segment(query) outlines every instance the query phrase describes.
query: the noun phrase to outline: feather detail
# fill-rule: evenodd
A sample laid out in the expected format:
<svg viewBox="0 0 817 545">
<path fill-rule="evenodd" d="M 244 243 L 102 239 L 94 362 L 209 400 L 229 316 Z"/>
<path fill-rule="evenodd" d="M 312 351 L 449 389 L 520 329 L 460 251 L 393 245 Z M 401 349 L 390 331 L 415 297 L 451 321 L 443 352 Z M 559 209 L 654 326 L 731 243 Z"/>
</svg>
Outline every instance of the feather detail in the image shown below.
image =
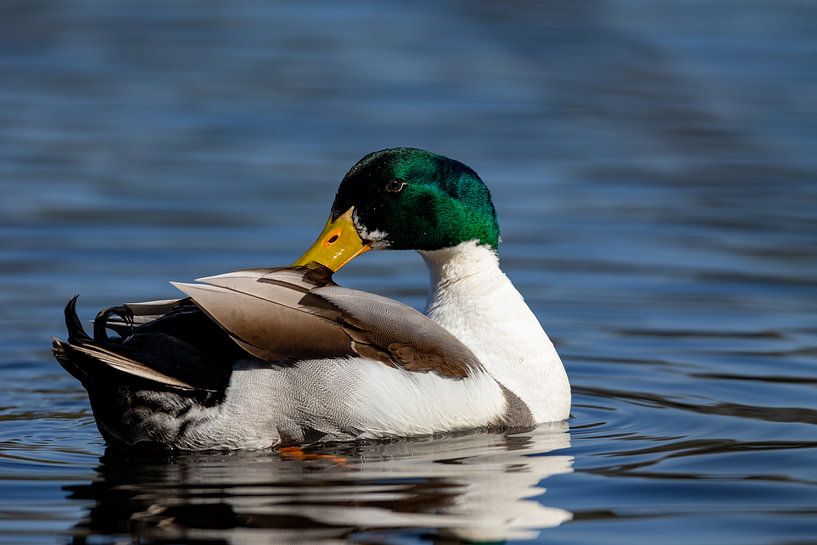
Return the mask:
<svg viewBox="0 0 817 545">
<path fill-rule="evenodd" d="M 332 359 L 359 356 L 414 372 L 432 372 L 445 378 L 462 379 L 482 366 L 472 352 L 443 328 L 412 308 L 387 298 L 337 286 L 326 268 L 294 267 L 283 269 L 256 269 L 203 278 L 201 284 L 173 283 L 228 333 L 237 344 L 254 356 L 267 361 L 301 361 L 311 359 Z"/>
</svg>

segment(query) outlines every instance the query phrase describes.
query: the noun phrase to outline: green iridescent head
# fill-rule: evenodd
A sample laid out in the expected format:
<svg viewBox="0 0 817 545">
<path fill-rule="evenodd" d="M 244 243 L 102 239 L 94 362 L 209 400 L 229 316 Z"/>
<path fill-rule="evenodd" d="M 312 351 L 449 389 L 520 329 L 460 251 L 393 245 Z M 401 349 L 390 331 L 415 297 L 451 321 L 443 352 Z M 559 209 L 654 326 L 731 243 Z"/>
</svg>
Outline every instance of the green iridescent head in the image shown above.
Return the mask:
<svg viewBox="0 0 817 545">
<path fill-rule="evenodd" d="M 354 222 L 362 239 L 371 241 L 375 247 L 398 249 L 433 250 L 452 247 L 464 242 L 473 240 L 497 250 L 499 240 L 499 229 L 495 211 L 489 191 L 475 171 L 462 163 L 424 150 L 412 148 L 394 148 L 374 152 L 364 157 L 347 173 L 339 187 L 332 209 L 333 221 L 353 207 Z"/>
</svg>

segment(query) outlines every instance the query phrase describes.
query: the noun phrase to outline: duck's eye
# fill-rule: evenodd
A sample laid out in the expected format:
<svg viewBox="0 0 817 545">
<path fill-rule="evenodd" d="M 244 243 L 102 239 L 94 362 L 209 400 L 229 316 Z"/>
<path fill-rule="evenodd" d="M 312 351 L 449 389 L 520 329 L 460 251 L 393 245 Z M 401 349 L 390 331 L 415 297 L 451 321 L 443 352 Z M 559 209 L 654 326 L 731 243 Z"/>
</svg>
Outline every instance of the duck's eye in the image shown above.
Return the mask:
<svg viewBox="0 0 817 545">
<path fill-rule="evenodd" d="M 399 193 L 406 186 L 406 182 L 400 179 L 393 179 L 387 183 L 384 189 L 386 192 Z"/>
</svg>

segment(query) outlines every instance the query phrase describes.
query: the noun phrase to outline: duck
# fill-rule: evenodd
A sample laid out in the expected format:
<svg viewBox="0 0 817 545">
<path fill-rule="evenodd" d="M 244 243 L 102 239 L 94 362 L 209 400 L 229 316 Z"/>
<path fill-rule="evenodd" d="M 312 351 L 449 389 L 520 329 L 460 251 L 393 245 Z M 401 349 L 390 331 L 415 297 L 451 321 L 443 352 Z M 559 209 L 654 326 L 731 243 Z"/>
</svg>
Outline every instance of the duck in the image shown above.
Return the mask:
<svg viewBox="0 0 817 545">
<path fill-rule="evenodd" d="M 404 147 L 380 150 L 364 156 L 342 178 L 324 228 L 313 245 L 290 266 L 241 270 L 174 284 L 184 295 L 177 299 L 124 304 L 102 310 L 94 317 L 92 334 L 86 333 L 76 310 L 77 295 L 64 307 L 67 340 L 51 339 L 56 361 L 86 388 L 96 424 L 107 445 L 114 449 L 205 450 L 254 450 L 339 441 L 382 440 L 480 430 L 515 430 L 568 419 L 571 405 L 570 383 L 557 351 L 530 308 L 499 265 L 499 223 L 489 189 L 474 170 L 459 161 L 421 149 Z M 414 250 L 420 253 L 430 273 L 430 287 L 425 314 L 393 299 L 336 284 L 332 276 L 344 265 L 371 250 Z"/>
</svg>

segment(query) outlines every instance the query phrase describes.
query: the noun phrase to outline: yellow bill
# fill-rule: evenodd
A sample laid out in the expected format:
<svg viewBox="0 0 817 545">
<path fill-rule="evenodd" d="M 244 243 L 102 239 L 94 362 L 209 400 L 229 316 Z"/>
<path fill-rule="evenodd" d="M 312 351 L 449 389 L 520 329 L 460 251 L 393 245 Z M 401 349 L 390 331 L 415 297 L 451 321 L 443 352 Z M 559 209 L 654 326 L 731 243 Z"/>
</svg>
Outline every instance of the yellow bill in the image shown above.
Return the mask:
<svg viewBox="0 0 817 545">
<path fill-rule="evenodd" d="M 352 218 L 355 207 L 351 207 L 334 221 L 330 217 L 324 229 L 315 242 L 299 259 L 294 262 L 292 266 L 302 266 L 314 261 L 334 271 L 338 270 L 351 260 L 371 249 L 371 243 L 366 243 L 359 237 Z"/>
</svg>

